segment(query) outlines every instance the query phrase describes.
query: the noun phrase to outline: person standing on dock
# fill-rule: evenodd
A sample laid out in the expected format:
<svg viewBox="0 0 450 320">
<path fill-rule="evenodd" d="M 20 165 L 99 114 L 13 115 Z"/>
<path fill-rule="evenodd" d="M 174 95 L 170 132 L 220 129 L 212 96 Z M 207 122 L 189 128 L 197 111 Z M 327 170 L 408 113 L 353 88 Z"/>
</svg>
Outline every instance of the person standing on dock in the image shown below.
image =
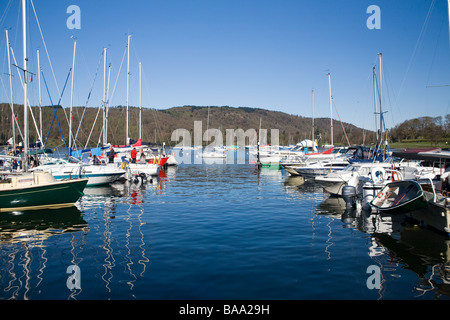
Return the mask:
<svg viewBox="0 0 450 320">
<path fill-rule="evenodd" d="M 135 148 L 134 147 L 130 154 L 131 158 L 131 163 L 136 163 L 137 152 Z"/>
</svg>

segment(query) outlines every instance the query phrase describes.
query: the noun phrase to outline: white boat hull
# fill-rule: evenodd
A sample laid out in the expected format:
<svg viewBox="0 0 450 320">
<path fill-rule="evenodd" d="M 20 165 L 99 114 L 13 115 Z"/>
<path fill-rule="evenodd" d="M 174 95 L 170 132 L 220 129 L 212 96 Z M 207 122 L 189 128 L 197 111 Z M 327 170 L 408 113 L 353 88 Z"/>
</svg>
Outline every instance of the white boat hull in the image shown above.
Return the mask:
<svg viewBox="0 0 450 320">
<path fill-rule="evenodd" d="M 156 176 L 159 173 L 160 167 L 159 165 L 147 163 L 130 163 L 126 166 L 129 171 L 131 175 L 138 175 L 142 173 L 146 175 Z"/>
</svg>

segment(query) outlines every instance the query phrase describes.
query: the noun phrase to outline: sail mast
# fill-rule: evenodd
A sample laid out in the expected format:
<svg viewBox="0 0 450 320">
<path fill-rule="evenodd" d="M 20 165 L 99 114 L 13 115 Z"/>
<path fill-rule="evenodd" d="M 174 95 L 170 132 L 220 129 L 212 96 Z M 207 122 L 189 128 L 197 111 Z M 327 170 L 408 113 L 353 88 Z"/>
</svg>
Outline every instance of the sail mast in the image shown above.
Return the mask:
<svg viewBox="0 0 450 320">
<path fill-rule="evenodd" d="M 23 87 L 24 91 L 24 138 L 23 161 L 23 171 L 26 172 L 28 171 L 28 149 L 29 145 L 28 128 L 28 112 L 27 99 L 28 101 L 27 94 L 27 64 L 28 60 L 27 53 L 27 48 L 26 17 L 26 0 L 22 0 L 22 16 L 23 38 L 23 60 L 24 64 L 23 68 L 24 76 L 24 83 Z"/>
<path fill-rule="evenodd" d="M 104 129 L 105 133 L 105 143 L 108 143 L 108 126 L 109 108 L 109 90 L 110 80 L 111 68 L 111 64 L 109 64 L 108 67 L 108 74 L 106 92 L 105 111 L 105 125 Z"/>
<path fill-rule="evenodd" d="M 40 61 L 39 48 L 37 51 L 38 75 L 38 88 L 39 108 L 39 128 L 41 143 L 41 148 L 43 148 L 43 143 L 42 139 L 43 135 L 42 112 L 42 107 L 41 88 L 40 69 Z"/>
<path fill-rule="evenodd" d="M 76 48 L 76 44 L 77 40 L 78 39 L 74 38 L 73 58 L 72 66 L 71 85 L 71 93 L 70 110 L 69 129 L 69 155 L 71 154 L 72 142 L 72 131 L 73 111 L 73 96 L 74 78 L 75 58 Z"/>
<path fill-rule="evenodd" d="M 329 90 L 330 108 L 330 118 L 331 136 L 331 145 L 334 146 L 333 137 L 333 127 L 332 110 L 332 99 L 331 88 L 331 84 L 330 73 L 328 73 L 329 85 Z"/>
<path fill-rule="evenodd" d="M 130 60 L 129 56 L 130 46 L 130 39 L 131 35 L 128 35 L 127 50 L 127 89 L 126 108 L 126 145 L 128 145 L 129 141 L 129 77 L 130 73 L 129 70 Z"/>
<path fill-rule="evenodd" d="M 142 111 L 141 94 L 141 62 L 139 62 L 139 139 L 142 139 Z"/>
<path fill-rule="evenodd" d="M 380 108 L 380 147 L 383 140 L 383 119 L 382 100 L 382 58 L 381 60 L 382 55 L 380 52 L 378 55 L 379 60 L 379 64 L 380 76 L 379 74 L 380 82 L 380 98 L 379 96 L 380 102 L 379 100 Z"/>
<path fill-rule="evenodd" d="M 446 1 L 448 2 L 448 14 L 449 28 L 449 41 L 450 39 L 450 0 Z"/>
<path fill-rule="evenodd" d="M 375 65 L 373 68 L 373 77 L 374 95 L 374 101 L 375 125 L 376 139 L 378 142 L 378 137 L 379 133 L 378 128 L 377 111 L 377 102 L 376 97 L 377 99 L 376 91 L 377 93 L 376 86 L 376 82 Z"/>
<path fill-rule="evenodd" d="M 15 153 L 16 142 L 15 131 L 15 126 L 16 124 L 14 111 L 13 96 L 12 76 L 11 67 L 10 50 L 9 39 L 8 30 L 5 30 L 6 36 L 6 42 L 8 60 L 8 64 L 10 88 L 10 98 L 12 117 L 11 119 L 12 123 L 13 143 L 13 149 Z"/>
<path fill-rule="evenodd" d="M 315 140 L 314 137 L 314 90 L 312 90 L 312 138 L 313 144 Z M 314 148 L 314 145 L 313 146 Z"/>
<path fill-rule="evenodd" d="M 104 66 L 103 75 L 103 99 L 102 103 L 103 123 L 103 145 L 105 146 L 107 141 L 106 134 L 107 134 L 106 127 L 106 53 L 107 49 L 108 48 L 104 47 L 103 52 L 103 68 Z"/>
</svg>

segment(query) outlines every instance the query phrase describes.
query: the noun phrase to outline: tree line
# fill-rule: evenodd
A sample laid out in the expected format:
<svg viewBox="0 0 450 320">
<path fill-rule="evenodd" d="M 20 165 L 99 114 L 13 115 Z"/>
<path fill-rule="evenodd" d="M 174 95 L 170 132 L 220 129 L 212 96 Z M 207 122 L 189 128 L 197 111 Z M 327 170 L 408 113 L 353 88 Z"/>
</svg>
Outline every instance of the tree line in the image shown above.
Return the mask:
<svg viewBox="0 0 450 320">
<path fill-rule="evenodd" d="M 430 117 L 426 116 L 405 121 L 391 129 L 389 133 L 389 140 L 392 142 L 429 142 L 436 144 L 450 140 L 450 114 L 448 114 L 444 117 L 440 116 L 436 117 Z"/>
<path fill-rule="evenodd" d="M 202 121 L 202 130 L 209 128 L 219 129 L 225 137 L 226 129 L 267 129 L 270 135 L 270 129 L 279 129 L 279 140 L 281 145 L 295 144 L 305 139 L 311 139 L 314 135 L 319 145 L 331 144 L 330 118 L 315 118 L 314 123 L 314 134 L 311 118 L 257 108 L 220 106 L 181 106 L 162 110 L 142 108 L 142 138 L 143 142 L 160 143 L 165 143 L 170 146 L 176 145 L 178 141 L 171 141 L 172 133 L 177 129 L 182 128 L 193 132 L 194 126 L 194 121 Z M 74 107 L 72 128 L 78 148 L 86 146 L 93 147 L 101 145 L 102 127 L 103 116 L 100 107 Z M 69 120 L 69 108 L 46 106 L 42 107 L 43 139 L 47 147 L 64 147 L 68 142 Z M 376 136 L 374 132 L 360 128 L 348 123 L 335 122 L 333 133 L 333 141 L 335 145 L 361 144 L 369 145 L 375 143 Z M 112 144 L 124 144 L 126 140 L 126 107 L 121 105 L 109 108 L 108 125 L 108 142 Z M 5 144 L 8 139 L 12 137 L 11 114 L 11 105 L 3 102 L 0 106 L 0 143 Z M 139 136 L 139 107 L 129 107 L 129 138 L 136 140 Z M 38 138 L 33 119 L 30 114 L 30 142 L 35 142 Z M 15 104 L 14 109 L 20 125 L 23 118 L 23 106 Z M 34 106 L 32 110 L 36 124 L 39 128 L 39 108 Z M 16 130 L 17 142 L 21 140 Z"/>
</svg>

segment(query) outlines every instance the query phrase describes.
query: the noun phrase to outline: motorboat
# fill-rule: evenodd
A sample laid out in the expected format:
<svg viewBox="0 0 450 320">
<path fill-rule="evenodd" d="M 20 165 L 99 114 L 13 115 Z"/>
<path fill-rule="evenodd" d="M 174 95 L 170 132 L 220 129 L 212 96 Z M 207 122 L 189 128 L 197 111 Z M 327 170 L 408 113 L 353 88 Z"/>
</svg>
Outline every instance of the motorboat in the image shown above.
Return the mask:
<svg viewBox="0 0 450 320">
<path fill-rule="evenodd" d="M 338 159 L 323 160 L 315 161 L 308 163 L 304 166 L 292 167 L 297 173 L 305 178 L 315 178 L 319 176 L 323 176 L 333 171 L 339 171 L 345 169 L 349 164 L 347 159 L 338 158 Z"/>
<path fill-rule="evenodd" d="M 411 180 L 401 180 L 387 183 L 378 193 L 376 197 L 370 202 L 370 205 L 380 212 L 387 213 L 403 213 L 414 210 L 424 208 L 428 205 L 422 188 L 418 182 Z"/>
</svg>

